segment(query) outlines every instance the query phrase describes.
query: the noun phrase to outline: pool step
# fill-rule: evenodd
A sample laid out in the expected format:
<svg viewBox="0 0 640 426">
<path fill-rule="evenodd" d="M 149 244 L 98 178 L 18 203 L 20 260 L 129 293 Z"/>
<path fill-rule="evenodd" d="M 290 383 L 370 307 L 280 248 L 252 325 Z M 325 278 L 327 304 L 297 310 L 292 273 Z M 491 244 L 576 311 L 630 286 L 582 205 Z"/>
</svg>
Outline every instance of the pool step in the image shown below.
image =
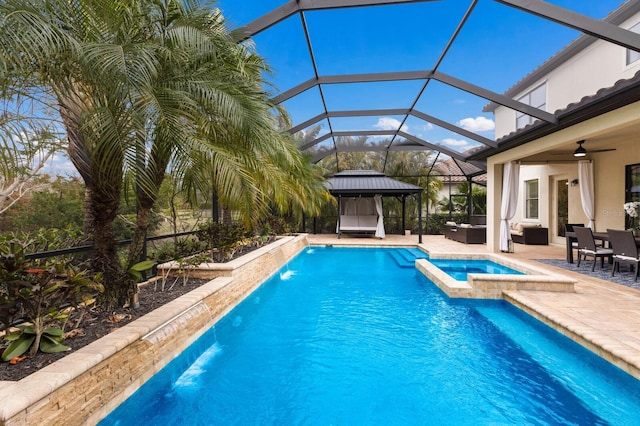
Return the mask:
<svg viewBox="0 0 640 426">
<path fill-rule="evenodd" d="M 405 249 L 406 251 L 407 252 L 413 255 L 414 259 L 429 259 L 429 255 L 423 251 L 417 248 L 408 248 L 410 249 Z"/>
<path fill-rule="evenodd" d="M 415 265 L 415 260 L 419 258 L 428 258 L 428 255 L 420 250 L 416 249 L 399 249 L 390 251 L 389 254 L 401 268 L 413 268 Z"/>
</svg>

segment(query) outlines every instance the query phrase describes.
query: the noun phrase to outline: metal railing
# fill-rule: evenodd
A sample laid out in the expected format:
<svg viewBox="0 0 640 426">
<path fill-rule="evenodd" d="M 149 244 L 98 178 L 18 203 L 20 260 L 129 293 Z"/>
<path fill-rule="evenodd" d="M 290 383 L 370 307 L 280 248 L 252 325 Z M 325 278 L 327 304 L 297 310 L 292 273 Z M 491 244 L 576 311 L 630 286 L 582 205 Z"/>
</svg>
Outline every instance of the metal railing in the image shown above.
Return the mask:
<svg viewBox="0 0 640 426">
<path fill-rule="evenodd" d="M 89 252 L 94 249 L 92 244 L 68 248 L 32 253 L 24 255 L 26 259 L 42 259 L 59 256 Z M 173 234 L 166 234 L 158 236 L 146 237 L 144 243 L 142 256 L 141 260 L 146 260 L 147 256 L 147 243 L 151 241 L 194 235 L 197 231 L 187 231 Z M 117 242 L 118 246 L 127 246 L 131 244 L 132 240 L 130 238 L 125 240 L 121 240 Z"/>
</svg>

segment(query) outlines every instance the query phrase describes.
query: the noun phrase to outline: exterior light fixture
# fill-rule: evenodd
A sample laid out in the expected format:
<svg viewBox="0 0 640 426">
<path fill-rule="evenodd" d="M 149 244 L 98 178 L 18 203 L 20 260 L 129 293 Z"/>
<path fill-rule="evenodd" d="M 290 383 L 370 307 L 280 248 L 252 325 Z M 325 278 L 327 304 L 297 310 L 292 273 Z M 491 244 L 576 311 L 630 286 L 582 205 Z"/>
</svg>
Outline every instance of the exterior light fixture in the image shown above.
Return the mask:
<svg viewBox="0 0 640 426">
<path fill-rule="evenodd" d="M 571 182 L 571 186 L 577 186 L 579 184 L 579 180 L 577 179 L 573 179 Z"/>
<path fill-rule="evenodd" d="M 574 152 L 574 157 L 582 157 L 586 156 L 587 151 L 586 150 L 582 145 L 585 141 L 586 140 L 583 140 L 576 142 L 579 146 Z"/>
</svg>

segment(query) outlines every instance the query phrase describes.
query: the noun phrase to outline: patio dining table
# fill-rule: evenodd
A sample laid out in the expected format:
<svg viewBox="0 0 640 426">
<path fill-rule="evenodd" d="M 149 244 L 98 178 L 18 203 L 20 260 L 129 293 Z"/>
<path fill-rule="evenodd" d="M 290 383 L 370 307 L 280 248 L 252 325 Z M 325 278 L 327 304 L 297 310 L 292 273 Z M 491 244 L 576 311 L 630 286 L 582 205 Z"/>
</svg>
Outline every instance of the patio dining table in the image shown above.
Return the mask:
<svg viewBox="0 0 640 426">
<path fill-rule="evenodd" d="M 573 248 L 572 243 L 577 242 L 577 238 L 575 232 L 565 232 L 566 250 L 566 259 L 568 263 L 573 263 L 574 260 L 573 255 Z M 594 240 L 602 241 L 604 243 L 609 241 L 609 236 L 607 232 L 593 232 Z M 636 246 L 640 247 L 640 237 L 635 237 Z"/>
</svg>

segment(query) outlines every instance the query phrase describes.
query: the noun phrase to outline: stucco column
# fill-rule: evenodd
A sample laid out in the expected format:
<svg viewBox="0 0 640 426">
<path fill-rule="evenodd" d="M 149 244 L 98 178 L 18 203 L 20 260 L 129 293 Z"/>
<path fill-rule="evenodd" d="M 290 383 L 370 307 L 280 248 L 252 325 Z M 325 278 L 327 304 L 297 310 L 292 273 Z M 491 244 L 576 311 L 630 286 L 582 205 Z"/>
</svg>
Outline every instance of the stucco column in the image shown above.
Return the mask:
<svg viewBox="0 0 640 426">
<path fill-rule="evenodd" d="M 503 173 L 502 163 L 497 163 L 489 159 L 487 163 L 487 249 L 492 252 L 499 252 L 500 226 L 500 218 L 501 200 Z"/>
</svg>

